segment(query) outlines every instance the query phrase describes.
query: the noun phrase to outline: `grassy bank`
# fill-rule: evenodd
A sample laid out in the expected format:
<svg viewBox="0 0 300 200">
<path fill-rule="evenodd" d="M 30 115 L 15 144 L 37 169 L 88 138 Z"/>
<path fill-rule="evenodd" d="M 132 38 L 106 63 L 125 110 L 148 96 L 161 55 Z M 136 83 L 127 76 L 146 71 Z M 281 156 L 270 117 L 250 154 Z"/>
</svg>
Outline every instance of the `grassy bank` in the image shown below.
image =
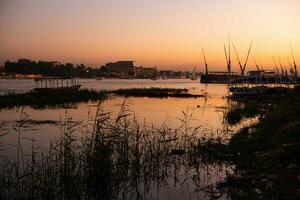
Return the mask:
<svg viewBox="0 0 300 200">
<path fill-rule="evenodd" d="M 174 97 L 183 98 L 193 98 L 204 97 L 204 95 L 202 95 L 192 94 L 188 93 L 188 89 L 184 89 L 166 88 L 132 88 L 130 89 L 122 89 L 111 91 L 110 93 L 121 96 L 130 97 L 141 97 L 160 98 Z"/>
<path fill-rule="evenodd" d="M 73 90 L 68 90 L 60 91 L 60 90 L 48 92 L 41 92 L 31 91 L 26 93 L 18 94 L 11 93 L 6 95 L 0 95 L 0 109 L 7 108 L 19 107 L 24 106 L 30 106 L 35 108 L 39 108 L 61 106 L 74 103 L 92 101 L 103 100 L 107 98 L 107 94 L 102 91 L 98 91 L 82 89 L 77 91 Z"/>
<path fill-rule="evenodd" d="M 214 145 L 208 144 L 199 147 L 203 152 L 207 152 L 210 146 L 214 158 L 213 162 L 231 161 L 236 166 L 235 175 L 228 177 L 226 181 L 219 186 L 228 191 L 233 199 L 299 199 L 300 197 L 300 110 L 300 88 L 295 88 L 294 90 L 283 97 L 270 100 L 272 101 L 257 102 L 256 107 L 264 108 L 261 112 L 253 112 L 260 115 L 260 121 L 251 127 L 244 128 L 239 133 L 232 137 L 228 145 L 215 142 Z M 247 110 L 239 109 L 241 110 L 231 112 L 237 112 L 243 116 L 247 116 Z"/>
</svg>

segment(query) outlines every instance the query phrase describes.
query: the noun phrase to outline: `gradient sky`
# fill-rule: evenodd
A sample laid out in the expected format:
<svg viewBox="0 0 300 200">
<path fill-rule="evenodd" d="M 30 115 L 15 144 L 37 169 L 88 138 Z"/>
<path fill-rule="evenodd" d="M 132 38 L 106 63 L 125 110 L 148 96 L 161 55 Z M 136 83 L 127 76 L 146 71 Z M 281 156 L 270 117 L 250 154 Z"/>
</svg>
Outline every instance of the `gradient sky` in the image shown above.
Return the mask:
<svg viewBox="0 0 300 200">
<path fill-rule="evenodd" d="M 251 39 L 254 43 L 252 55 L 266 68 L 273 66 L 272 55 L 281 57 L 283 63 L 288 63 L 288 57 L 290 57 L 289 42 L 291 42 L 300 66 L 300 0 L 294 0 L 0 0 L 0 64 L 8 59 L 13 60 L 20 58 L 27 58 L 35 60 L 57 60 L 61 62 L 83 63 L 92 66 L 100 66 L 106 62 L 118 60 L 135 60 L 137 65 L 152 66 L 157 65 L 159 69 L 191 69 L 195 66 L 199 66 L 203 71 L 203 62 L 201 48 L 205 49 L 210 69 L 225 69 L 225 58 L 223 48 L 230 31 L 232 40 L 237 47 L 241 58 L 244 59 Z M 237 71 L 235 55 L 232 55 L 234 67 Z M 253 68 L 252 57 L 249 68 Z"/>
</svg>

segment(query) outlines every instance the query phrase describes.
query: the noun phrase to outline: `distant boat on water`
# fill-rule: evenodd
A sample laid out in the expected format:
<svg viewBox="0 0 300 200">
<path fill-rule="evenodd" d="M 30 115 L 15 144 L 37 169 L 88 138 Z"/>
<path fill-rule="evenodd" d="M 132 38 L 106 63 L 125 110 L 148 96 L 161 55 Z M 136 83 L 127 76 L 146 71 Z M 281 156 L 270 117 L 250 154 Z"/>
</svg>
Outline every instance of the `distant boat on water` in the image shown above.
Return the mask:
<svg viewBox="0 0 300 200">
<path fill-rule="evenodd" d="M 196 71 L 196 67 L 194 67 L 194 68 L 191 75 L 191 80 L 197 80 Z"/>
<path fill-rule="evenodd" d="M 69 78 L 65 79 L 58 77 L 46 77 L 42 78 L 35 78 L 36 86 L 34 89 L 34 91 L 41 92 L 46 92 L 65 91 L 77 91 L 82 86 L 78 83 L 80 82 L 76 79 Z"/>
<path fill-rule="evenodd" d="M 251 86 L 233 86 L 229 88 L 230 94 L 231 92 L 231 97 L 242 97 L 240 98 L 256 97 L 270 95 L 274 95 L 283 94 L 287 93 L 287 92 L 292 89 L 290 87 L 278 86 L 272 86 L 258 85 L 260 86 L 255 85 Z"/>
<path fill-rule="evenodd" d="M 212 71 L 214 72 L 209 72 L 201 75 L 200 83 L 221 83 L 226 84 L 230 82 L 232 80 L 234 80 L 240 77 L 236 72 L 232 72 L 231 71 L 230 76 L 228 72 L 220 71 Z"/>
<path fill-rule="evenodd" d="M 204 49 L 202 49 L 202 52 L 205 65 L 205 73 L 202 73 L 200 79 L 200 83 L 220 83 L 224 84 L 229 83 L 233 80 L 239 77 L 241 77 L 236 73 L 231 71 L 231 59 L 230 48 L 230 38 L 229 36 L 229 40 L 228 51 L 225 45 L 224 46 L 224 50 L 226 59 L 227 67 L 227 71 L 210 71 L 209 73 L 208 66 L 205 54 Z"/>
</svg>

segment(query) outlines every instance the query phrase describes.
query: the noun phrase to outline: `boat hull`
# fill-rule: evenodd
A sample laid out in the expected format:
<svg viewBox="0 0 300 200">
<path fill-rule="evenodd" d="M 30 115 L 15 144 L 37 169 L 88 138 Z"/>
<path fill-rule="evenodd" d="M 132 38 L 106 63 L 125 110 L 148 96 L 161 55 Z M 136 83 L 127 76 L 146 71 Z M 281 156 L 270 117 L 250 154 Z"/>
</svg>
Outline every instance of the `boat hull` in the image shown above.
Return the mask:
<svg viewBox="0 0 300 200">
<path fill-rule="evenodd" d="M 230 82 L 235 80 L 241 76 L 235 75 L 231 75 L 230 79 L 228 75 L 218 75 L 212 74 L 208 74 L 206 75 L 201 75 L 201 77 L 200 82 L 203 83 L 221 83 L 225 84 L 230 83 Z"/>
<path fill-rule="evenodd" d="M 252 87 L 230 87 L 229 90 L 231 94 L 231 97 L 253 97 L 269 95 L 274 95 L 287 93 L 290 89 L 291 88 L 285 87 L 275 87 L 259 86 L 256 86 Z"/>
</svg>

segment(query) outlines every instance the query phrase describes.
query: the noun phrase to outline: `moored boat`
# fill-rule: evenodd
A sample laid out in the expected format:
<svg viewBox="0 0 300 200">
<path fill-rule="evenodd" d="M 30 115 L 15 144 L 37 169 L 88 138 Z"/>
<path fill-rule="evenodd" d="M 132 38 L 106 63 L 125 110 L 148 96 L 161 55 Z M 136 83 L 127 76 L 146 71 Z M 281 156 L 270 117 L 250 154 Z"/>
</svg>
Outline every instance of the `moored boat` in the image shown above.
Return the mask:
<svg viewBox="0 0 300 200">
<path fill-rule="evenodd" d="M 231 92 L 231 97 L 239 97 L 243 98 L 252 97 L 256 97 L 268 95 L 275 95 L 287 93 L 291 88 L 290 87 L 280 86 L 270 86 L 260 85 L 258 86 L 231 86 L 229 89 L 230 94 Z"/>
<path fill-rule="evenodd" d="M 34 89 L 34 91 L 41 92 L 47 92 L 66 91 L 77 91 L 82 86 L 78 83 L 80 82 L 76 79 L 68 78 L 70 79 L 65 79 L 57 77 L 44 77 L 46 78 L 41 78 L 35 79 L 36 85 L 36 86 Z"/>
</svg>

